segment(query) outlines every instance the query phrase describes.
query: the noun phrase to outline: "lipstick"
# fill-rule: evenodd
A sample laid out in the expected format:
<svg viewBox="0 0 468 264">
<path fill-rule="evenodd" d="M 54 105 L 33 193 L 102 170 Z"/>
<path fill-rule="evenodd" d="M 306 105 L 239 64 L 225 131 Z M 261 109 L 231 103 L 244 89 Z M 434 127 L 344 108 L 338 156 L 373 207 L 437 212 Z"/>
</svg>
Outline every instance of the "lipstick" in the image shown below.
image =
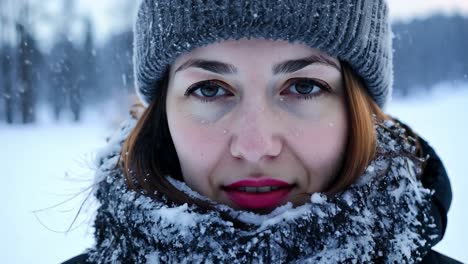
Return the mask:
<svg viewBox="0 0 468 264">
<path fill-rule="evenodd" d="M 267 178 L 262 178 L 258 179 L 246 179 L 238 181 L 224 187 L 223 188 L 230 200 L 241 208 L 254 210 L 257 209 L 272 209 L 284 203 L 287 197 L 294 187 L 294 185 L 280 180 Z"/>
</svg>

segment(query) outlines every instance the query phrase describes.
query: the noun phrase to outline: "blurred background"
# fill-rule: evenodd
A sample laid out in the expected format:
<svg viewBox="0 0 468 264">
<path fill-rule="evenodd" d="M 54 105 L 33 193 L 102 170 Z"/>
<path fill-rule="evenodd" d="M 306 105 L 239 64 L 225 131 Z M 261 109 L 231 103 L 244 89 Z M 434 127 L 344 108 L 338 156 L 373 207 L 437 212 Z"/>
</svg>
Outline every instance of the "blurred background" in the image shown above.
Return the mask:
<svg viewBox="0 0 468 264">
<path fill-rule="evenodd" d="M 133 0 L 0 0 L 0 150 L 1 176 L 3 187 L 0 193 L 0 259 L 6 263 L 59 263 L 83 251 L 92 244 L 92 212 L 96 205 L 88 200 L 89 188 L 93 181 L 94 157 L 116 127 L 125 117 L 131 105 L 137 102 L 134 92 L 132 65 L 132 24 L 137 2 Z M 410 125 L 432 145 L 441 157 L 451 178 L 454 196 L 446 236 L 435 249 L 468 263 L 468 254 L 464 241 L 468 235 L 466 224 L 468 195 L 462 187 L 467 187 L 468 113 L 468 0 L 389 0 L 394 36 L 394 62 L 395 78 L 393 99 L 385 111 Z"/>
</svg>

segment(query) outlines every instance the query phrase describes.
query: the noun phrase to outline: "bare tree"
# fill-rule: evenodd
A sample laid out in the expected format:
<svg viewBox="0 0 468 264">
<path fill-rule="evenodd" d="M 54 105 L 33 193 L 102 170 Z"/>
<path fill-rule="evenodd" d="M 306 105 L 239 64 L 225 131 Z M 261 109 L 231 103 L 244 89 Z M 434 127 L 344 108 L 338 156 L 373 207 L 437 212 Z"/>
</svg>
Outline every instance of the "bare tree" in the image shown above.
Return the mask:
<svg viewBox="0 0 468 264">
<path fill-rule="evenodd" d="M 17 23 L 17 30 L 19 39 L 18 44 L 18 62 L 19 67 L 18 72 L 18 79 L 19 94 L 21 105 L 22 123 L 27 124 L 35 121 L 35 97 L 33 81 L 33 65 L 35 61 L 37 50 L 34 39 L 32 38 L 31 33 L 27 31 L 23 25 Z"/>
<path fill-rule="evenodd" d="M 35 113 L 36 99 L 33 82 L 33 65 L 36 60 L 37 54 L 38 52 L 37 47 L 31 33 L 28 29 L 29 19 L 28 21 L 29 11 L 28 1 L 24 1 L 20 11 L 18 21 L 16 24 L 16 28 L 18 39 L 17 43 L 18 63 L 18 94 L 20 98 L 20 107 L 22 118 L 22 124 L 33 123 L 35 120 Z"/>
<path fill-rule="evenodd" d="M 80 51 L 72 41 L 68 37 L 71 28 L 71 24 L 78 18 L 74 13 L 75 0 L 63 0 L 61 16 L 59 18 L 60 22 L 60 26 L 58 30 L 58 37 L 52 50 L 50 58 L 51 62 L 50 64 L 51 92 L 50 98 L 52 103 L 54 114 L 56 120 L 60 119 L 61 113 L 69 106 L 75 122 L 81 120 L 82 104 L 82 91 L 84 79 L 84 75 L 81 71 L 80 66 L 82 58 Z"/>
<path fill-rule="evenodd" d="M 10 1 L 2 0 L 0 3 L 0 25 L 1 23 L 0 32 L 0 73 L 2 78 L 0 78 L 1 83 L 0 84 L 0 99 L 3 99 L 3 111 L 0 111 L 0 113 L 4 112 L 5 120 L 8 124 L 12 124 L 14 120 L 14 107 L 13 100 L 14 98 L 12 89 L 11 74 L 11 69 L 12 65 L 11 60 L 11 49 L 10 45 L 11 37 L 11 33 L 9 30 L 11 24 L 8 16 L 8 12 L 11 11 L 10 5 Z"/>
<path fill-rule="evenodd" d="M 13 124 L 13 113 L 14 109 L 13 104 L 13 97 L 11 81 L 11 74 L 10 70 L 11 66 L 10 49 L 7 45 L 4 44 L 1 51 L 0 58 L 2 73 L 2 83 L 0 87 L 3 88 L 0 90 L 1 94 L 1 98 L 3 99 L 4 105 L 3 103 L 4 108 L 5 120 L 8 124 Z"/>
</svg>

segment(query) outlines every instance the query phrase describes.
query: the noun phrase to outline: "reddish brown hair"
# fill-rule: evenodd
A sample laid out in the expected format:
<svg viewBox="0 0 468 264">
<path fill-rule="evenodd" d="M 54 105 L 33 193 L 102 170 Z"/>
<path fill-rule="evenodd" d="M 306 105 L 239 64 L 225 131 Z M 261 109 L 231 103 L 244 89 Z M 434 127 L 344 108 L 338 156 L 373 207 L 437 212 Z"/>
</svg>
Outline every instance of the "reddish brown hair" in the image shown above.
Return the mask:
<svg viewBox="0 0 468 264">
<path fill-rule="evenodd" d="M 348 118 L 348 124 L 349 130 L 345 158 L 341 170 L 328 191 L 330 193 L 335 193 L 345 188 L 354 182 L 362 174 L 369 163 L 375 157 L 376 143 L 376 138 L 374 124 L 374 118 L 380 122 L 388 118 L 371 98 L 368 94 L 362 79 L 356 74 L 346 62 L 342 62 L 342 73 L 344 85 L 344 90 L 347 108 Z"/>
</svg>

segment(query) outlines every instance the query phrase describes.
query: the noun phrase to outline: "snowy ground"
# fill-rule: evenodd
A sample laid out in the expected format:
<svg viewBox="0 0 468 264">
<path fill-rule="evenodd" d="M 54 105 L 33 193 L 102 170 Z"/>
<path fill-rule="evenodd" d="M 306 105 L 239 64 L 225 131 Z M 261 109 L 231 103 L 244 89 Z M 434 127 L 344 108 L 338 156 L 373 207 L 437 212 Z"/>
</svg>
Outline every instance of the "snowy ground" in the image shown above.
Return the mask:
<svg viewBox="0 0 468 264">
<path fill-rule="evenodd" d="M 102 112 L 89 113 L 83 122 L 77 125 L 65 122 L 54 124 L 45 119 L 39 125 L 23 127 L 19 126 L 8 127 L 0 123 L 0 156 L 3 187 L 0 193 L 0 258 L 3 263 L 58 263 L 78 254 L 92 244 L 91 231 L 88 224 L 92 208 L 84 207 L 85 212 L 77 220 L 73 230 L 66 233 L 81 203 L 86 197 L 82 194 L 63 204 L 58 205 L 84 190 L 91 184 L 94 152 L 105 143 L 105 138 L 111 131 L 109 123 Z M 468 232 L 465 222 L 468 217 L 467 208 L 464 203 L 468 202 L 468 192 L 461 188 L 468 187 L 466 151 L 468 151 L 468 133 L 468 86 L 455 88 L 448 85 L 442 85 L 433 92 L 408 99 L 392 101 L 387 111 L 405 121 L 430 142 L 441 157 L 451 178 L 454 197 L 449 216 L 448 229 L 444 240 L 436 247 L 439 251 L 468 263 L 468 253 L 465 242 Z"/>
<path fill-rule="evenodd" d="M 466 242 L 468 235 L 467 221 L 468 217 L 468 191 L 463 188 L 468 188 L 468 161 L 467 157 L 468 147 L 468 85 L 455 87 L 448 85 L 440 85 L 429 94 L 422 94 L 417 97 L 403 100 L 395 100 L 389 105 L 388 112 L 410 125 L 417 133 L 428 141 L 437 152 L 444 164 L 451 181 L 453 196 L 452 205 L 448 215 L 448 225 L 444 239 L 436 246 L 437 250 L 468 264 L 468 254 Z"/>
</svg>

